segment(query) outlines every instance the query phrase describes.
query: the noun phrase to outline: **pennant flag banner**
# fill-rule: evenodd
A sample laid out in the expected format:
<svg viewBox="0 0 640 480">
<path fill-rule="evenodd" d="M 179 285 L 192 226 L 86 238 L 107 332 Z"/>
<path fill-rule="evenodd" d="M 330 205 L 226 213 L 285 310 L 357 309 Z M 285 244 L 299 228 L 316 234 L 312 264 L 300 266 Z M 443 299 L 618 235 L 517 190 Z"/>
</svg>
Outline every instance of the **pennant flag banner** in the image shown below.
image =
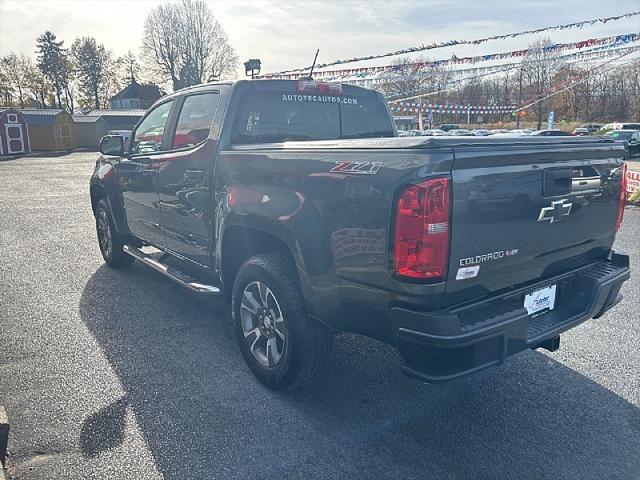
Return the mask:
<svg viewBox="0 0 640 480">
<path fill-rule="evenodd" d="M 520 63 L 505 63 L 486 67 L 477 67 L 461 69 L 452 71 L 456 76 L 453 80 L 445 84 L 445 89 L 450 89 L 462 83 L 483 77 L 509 71 L 519 67 Z M 557 58 L 569 61 L 579 60 L 583 61 L 600 60 L 629 53 L 640 52 L 640 45 L 635 46 L 614 49 L 594 52 L 579 52 L 560 56 Z M 397 98 L 389 100 L 391 102 L 398 102 L 420 97 L 429 96 L 440 92 L 430 92 L 425 95 L 420 95 L 409 97 L 416 92 L 406 92 L 394 94 Z M 334 79 L 347 83 L 351 83 L 357 85 L 364 79 L 358 78 L 343 79 Z M 371 84 L 373 80 L 366 80 Z"/>
<path fill-rule="evenodd" d="M 455 57 L 427 62 L 422 62 L 396 65 L 390 65 L 327 71 L 314 73 L 318 77 L 342 77 L 357 76 L 361 77 L 374 74 L 397 71 L 408 68 L 418 70 L 430 67 L 439 67 L 464 64 L 474 64 L 479 62 L 520 58 L 535 53 L 536 49 L 522 49 L 513 51 L 466 57 Z M 640 41 L 640 33 L 629 33 L 621 35 L 588 39 L 575 42 L 553 44 L 544 48 L 544 52 L 559 52 L 597 46 L 601 48 L 614 48 L 628 43 Z M 307 76 L 307 72 L 284 74 L 271 74 L 258 77 L 265 78 L 296 79 L 302 76 Z"/>
<path fill-rule="evenodd" d="M 597 73 L 609 64 L 615 62 L 632 53 L 632 50 L 617 56 L 603 63 L 597 65 L 585 72 L 579 72 L 553 85 L 535 97 L 528 99 L 516 106 L 495 106 L 483 107 L 483 106 L 440 104 L 421 104 L 411 100 L 440 92 L 433 92 L 413 97 L 394 100 L 388 102 L 392 111 L 403 112 L 425 112 L 425 110 L 443 113 L 495 113 L 520 112 L 545 99 L 562 92 L 581 82 Z M 636 62 L 637 59 L 609 67 L 608 68 L 613 69 Z"/>
<path fill-rule="evenodd" d="M 408 112 L 415 113 L 419 112 L 426 113 L 464 113 L 479 114 L 502 113 L 510 113 L 517 110 L 517 107 L 513 105 L 509 106 L 490 106 L 468 105 L 436 104 L 422 104 L 411 102 L 405 102 L 398 104 L 390 105 L 391 111 L 398 113 L 404 113 Z"/>
<path fill-rule="evenodd" d="M 530 34 L 538 34 L 546 31 L 571 29 L 578 28 L 599 23 L 605 23 L 640 15 L 640 11 L 638 11 L 610 17 L 606 17 L 560 25 L 550 26 L 531 30 L 527 30 L 508 34 L 498 35 L 472 40 L 452 40 L 411 47 L 391 52 L 381 54 L 338 60 L 332 62 L 316 65 L 315 68 L 323 68 L 331 66 L 362 61 L 407 54 L 445 47 L 460 45 L 477 45 L 492 40 L 499 40 L 508 39 Z M 281 71 L 262 76 L 261 78 L 268 78 L 296 72 L 300 72 L 304 73 L 309 71 L 311 67 L 307 67 Z"/>
</svg>

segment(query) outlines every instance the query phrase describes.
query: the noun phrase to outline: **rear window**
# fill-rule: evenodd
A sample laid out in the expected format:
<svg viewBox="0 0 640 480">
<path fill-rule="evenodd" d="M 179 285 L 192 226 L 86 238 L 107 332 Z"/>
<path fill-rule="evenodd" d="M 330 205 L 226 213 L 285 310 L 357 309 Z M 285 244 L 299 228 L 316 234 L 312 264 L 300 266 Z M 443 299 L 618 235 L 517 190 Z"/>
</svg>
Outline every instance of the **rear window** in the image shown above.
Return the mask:
<svg viewBox="0 0 640 480">
<path fill-rule="evenodd" d="M 314 140 L 391 137 L 395 136 L 393 124 L 385 104 L 376 95 L 369 93 L 350 95 L 348 88 L 344 96 L 335 96 L 323 94 L 300 94 L 291 92 L 263 91 L 252 91 L 246 92 L 240 102 L 238 113 L 235 121 L 232 141 L 236 144 Z"/>
</svg>

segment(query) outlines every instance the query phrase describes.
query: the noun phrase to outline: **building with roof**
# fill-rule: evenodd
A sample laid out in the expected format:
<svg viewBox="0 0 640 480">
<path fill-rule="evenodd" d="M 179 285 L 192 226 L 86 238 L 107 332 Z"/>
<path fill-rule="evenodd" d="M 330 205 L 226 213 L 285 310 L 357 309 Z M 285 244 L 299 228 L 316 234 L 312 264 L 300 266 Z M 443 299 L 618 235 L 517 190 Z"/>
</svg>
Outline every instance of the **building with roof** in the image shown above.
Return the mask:
<svg viewBox="0 0 640 480">
<path fill-rule="evenodd" d="M 145 110 L 138 109 L 138 110 L 131 109 L 117 110 L 101 110 L 92 110 L 84 115 L 88 117 L 102 117 L 107 122 L 110 130 L 132 130 L 145 113 Z"/>
<path fill-rule="evenodd" d="M 158 99 L 165 94 L 156 84 L 140 84 L 134 79 L 132 79 L 129 85 L 109 99 L 110 108 L 114 110 L 143 109 L 147 109 Z"/>
<path fill-rule="evenodd" d="M 109 125 L 103 116 L 72 115 L 72 120 L 73 118 L 76 141 L 78 147 L 98 149 L 99 147 L 100 139 L 110 131 Z"/>
<path fill-rule="evenodd" d="M 6 108 L 0 107 L 0 156 L 28 153 L 30 149 L 28 134 L 28 125 L 24 116 L 18 111 L 12 108 Z"/>
<path fill-rule="evenodd" d="M 396 124 L 397 130 L 410 130 L 418 128 L 418 118 L 415 116 L 393 116 L 394 120 Z"/>
<path fill-rule="evenodd" d="M 31 150 L 47 150 L 51 151 L 62 150 L 66 150 L 76 148 L 76 144 L 74 132 L 74 123 L 71 115 L 62 109 L 19 109 L 28 124 L 28 136 Z"/>
</svg>

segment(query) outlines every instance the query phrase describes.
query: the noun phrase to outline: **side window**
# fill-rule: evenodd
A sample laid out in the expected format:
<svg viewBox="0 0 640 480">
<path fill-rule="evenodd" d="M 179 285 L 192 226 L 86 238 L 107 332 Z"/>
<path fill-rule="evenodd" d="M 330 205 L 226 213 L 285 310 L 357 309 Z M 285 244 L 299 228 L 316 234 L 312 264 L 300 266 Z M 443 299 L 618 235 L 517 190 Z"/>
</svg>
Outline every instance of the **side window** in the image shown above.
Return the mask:
<svg viewBox="0 0 640 480">
<path fill-rule="evenodd" d="M 150 112 L 143 120 L 136 130 L 131 140 L 131 153 L 136 154 L 153 153 L 161 150 L 164 136 L 165 129 L 173 101 L 169 101 L 158 106 Z"/>
<path fill-rule="evenodd" d="M 175 133 L 172 144 L 172 148 L 186 148 L 195 146 L 203 142 L 208 138 L 211 126 L 218 103 L 219 97 L 217 93 L 205 93 L 186 97 L 182 106 L 178 119 Z"/>
</svg>

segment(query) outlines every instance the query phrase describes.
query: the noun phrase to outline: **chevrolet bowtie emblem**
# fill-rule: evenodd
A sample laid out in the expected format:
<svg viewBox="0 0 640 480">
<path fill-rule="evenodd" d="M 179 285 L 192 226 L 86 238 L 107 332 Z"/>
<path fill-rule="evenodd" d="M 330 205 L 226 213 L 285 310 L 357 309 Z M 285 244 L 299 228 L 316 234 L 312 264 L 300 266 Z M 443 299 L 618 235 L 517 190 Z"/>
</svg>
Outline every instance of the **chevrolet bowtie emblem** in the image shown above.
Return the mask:
<svg viewBox="0 0 640 480">
<path fill-rule="evenodd" d="M 567 203 L 569 202 L 565 199 L 561 200 L 552 202 L 550 207 L 545 207 L 541 209 L 538 219 L 539 222 L 544 221 L 548 221 L 551 223 L 557 222 L 563 219 L 563 217 L 569 215 L 572 207 L 572 203 Z"/>
</svg>

